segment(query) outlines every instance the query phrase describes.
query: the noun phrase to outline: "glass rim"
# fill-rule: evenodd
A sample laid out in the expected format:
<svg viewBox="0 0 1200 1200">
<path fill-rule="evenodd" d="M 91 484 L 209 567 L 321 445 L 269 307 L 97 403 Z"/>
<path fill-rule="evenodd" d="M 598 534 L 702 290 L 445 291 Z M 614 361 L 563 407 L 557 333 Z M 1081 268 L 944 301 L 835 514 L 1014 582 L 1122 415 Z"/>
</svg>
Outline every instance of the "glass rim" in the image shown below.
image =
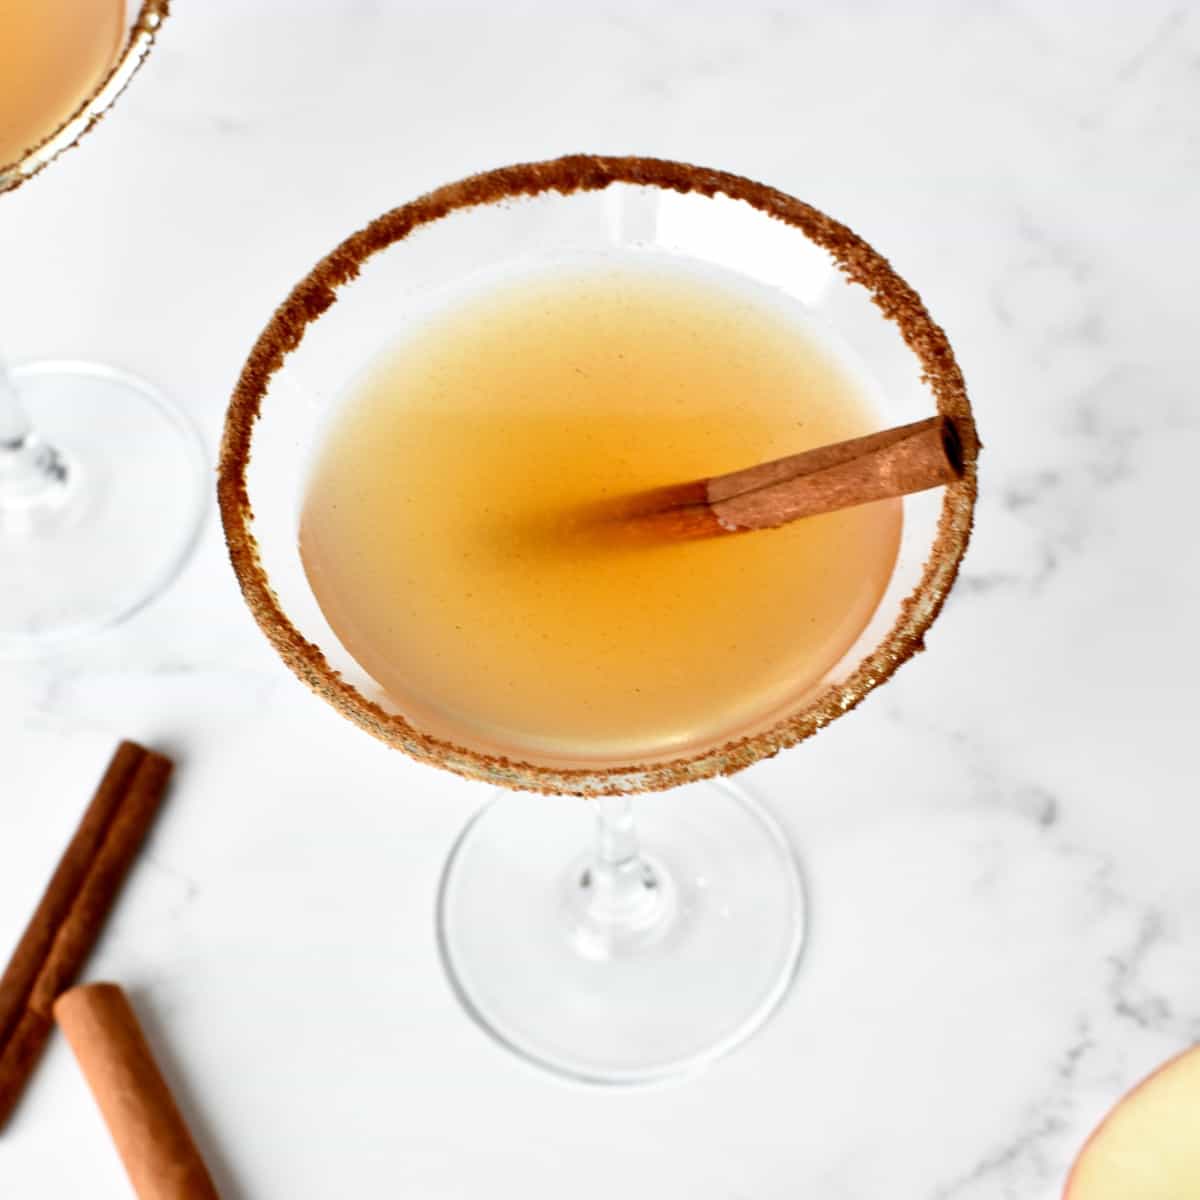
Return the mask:
<svg viewBox="0 0 1200 1200">
<path fill-rule="evenodd" d="M 928 314 L 917 293 L 894 272 L 887 260 L 847 227 L 786 193 L 731 173 L 661 159 L 574 155 L 499 168 L 444 185 L 377 217 L 322 258 L 292 290 L 260 334 L 241 371 L 227 411 L 218 464 L 218 500 L 230 560 L 251 613 L 284 662 L 304 683 L 359 727 L 410 756 L 461 775 L 514 789 L 581 795 L 629 793 L 664 789 L 737 771 L 800 742 L 857 705 L 920 649 L 954 582 L 972 529 L 979 444 L 965 384 L 946 335 Z M 307 331 L 338 299 L 338 289 L 354 279 L 367 260 L 423 226 L 459 211 L 552 192 L 564 195 L 603 190 L 616 183 L 736 199 L 793 227 L 827 252 L 849 282 L 863 286 L 918 360 L 939 412 L 955 421 L 963 448 L 964 473 L 944 490 L 936 534 L 917 585 L 902 602 L 892 629 L 838 682 L 826 685 L 768 728 L 669 760 L 583 768 L 551 766 L 490 754 L 424 733 L 399 713 L 388 712 L 346 681 L 290 620 L 270 584 L 254 535 L 247 477 L 254 428 L 273 377 Z"/>
<path fill-rule="evenodd" d="M 150 51 L 158 31 L 169 12 L 170 0 L 142 0 L 138 14 L 128 30 L 123 48 L 102 80 L 62 124 L 13 162 L 0 164 L 0 193 L 17 188 L 37 174 L 60 154 L 76 145 L 102 118 L 133 77 Z"/>
</svg>

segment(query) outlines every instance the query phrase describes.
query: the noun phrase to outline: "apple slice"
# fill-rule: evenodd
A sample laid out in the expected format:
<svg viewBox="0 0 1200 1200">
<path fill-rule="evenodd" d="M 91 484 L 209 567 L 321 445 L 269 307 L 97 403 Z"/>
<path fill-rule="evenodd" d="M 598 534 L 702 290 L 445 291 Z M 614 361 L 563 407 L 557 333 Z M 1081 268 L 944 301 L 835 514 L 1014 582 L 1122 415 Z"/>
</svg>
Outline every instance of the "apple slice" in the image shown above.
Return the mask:
<svg viewBox="0 0 1200 1200">
<path fill-rule="evenodd" d="M 1065 1184 L 1064 1200 L 1198 1200 L 1200 1196 L 1200 1045 L 1167 1062 L 1122 1098 L 1085 1143 Z"/>
</svg>

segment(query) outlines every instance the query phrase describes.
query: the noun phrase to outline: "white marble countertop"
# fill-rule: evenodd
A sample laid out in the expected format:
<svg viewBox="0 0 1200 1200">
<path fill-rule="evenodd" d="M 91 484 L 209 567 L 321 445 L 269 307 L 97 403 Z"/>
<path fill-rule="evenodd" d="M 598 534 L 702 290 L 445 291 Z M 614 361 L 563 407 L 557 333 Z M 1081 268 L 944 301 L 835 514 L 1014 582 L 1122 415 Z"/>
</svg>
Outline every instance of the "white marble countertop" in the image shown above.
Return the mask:
<svg viewBox="0 0 1200 1200">
<path fill-rule="evenodd" d="M 431 926 L 435 881 L 450 843 L 484 790 L 402 759 L 338 719 L 279 664 L 241 604 L 212 512 L 197 555 L 164 598 L 118 630 L 45 662 L 0 667 L 0 949 L 8 953 L 113 741 L 130 735 L 178 756 L 178 783 L 87 972 L 124 981 L 169 1051 L 168 1068 L 228 1200 L 352 1196 L 685 1196 L 699 1200 L 1050 1200 L 1087 1131 L 1123 1088 L 1200 1035 L 1200 811 L 1195 751 L 1200 597 L 1194 502 L 1181 485 L 1200 458 L 1197 196 L 1200 192 L 1200 10 L 1189 4 L 971 4 L 625 5 L 179 0 L 157 49 L 109 120 L 35 182 L 0 201 L 0 340 L 12 359 L 67 355 L 110 362 L 156 381 L 192 413 L 213 451 L 231 383 L 265 316 L 312 261 L 365 219 L 432 186 L 488 166 L 577 150 L 651 153 L 723 167 L 773 183 L 840 217 L 893 259 L 950 334 L 968 380 L 986 447 L 976 534 L 962 578 L 923 655 L 849 718 L 744 778 L 787 824 L 809 872 L 816 921 L 801 975 L 781 1015 L 752 1043 L 693 1081 L 648 1091 L 604 1092 L 560 1083 L 514 1061 L 460 1016 L 440 973 Z M 0 1147 L 0 1196 L 107 1199 L 129 1191 L 66 1046 L 57 1038 Z"/>
</svg>

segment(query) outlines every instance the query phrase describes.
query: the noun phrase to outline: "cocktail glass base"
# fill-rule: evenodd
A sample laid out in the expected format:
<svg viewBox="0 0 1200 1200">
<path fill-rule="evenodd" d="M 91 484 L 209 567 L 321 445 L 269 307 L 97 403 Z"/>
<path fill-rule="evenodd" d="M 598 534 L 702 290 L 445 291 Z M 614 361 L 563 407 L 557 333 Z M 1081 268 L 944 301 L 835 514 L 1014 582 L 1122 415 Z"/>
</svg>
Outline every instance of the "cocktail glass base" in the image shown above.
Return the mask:
<svg viewBox="0 0 1200 1200">
<path fill-rule="evenodd" d="M 794 977 L 805 935 L 806 901 L 798 863 L 779 824 L 739 787 L 717 780 L 634 798 L 637 854 L 604 860 L 604 831 L 622 800 L 581 801 L 565 797 L 501 792 L 468 824 L 452 850 L 442 879 L 437 910 L 438 943 L 450 984 L 466 1012 L 493 1038 L 531 1063 L 576 1081 L 613 1085 L 649 1084 L 694 1072 L 755 1034 L 779 1007 Z M 589 853 L 597 818 L 600 805 L 601 847 Z"/>
<path fill-rule="evenodd" d="M 0 658 L 33 655 L 122 621 L 160 593 L 178 572 L 195 543 L 208 496 L 208 474 L 200 441 L 191 424 L 150 385 L 109 367 L 60 360 L 17 367 L 11 373 L 18 397 L 47 453 L 53 455 L 54 486 L 33 491 L 25 504 L 17 487 L 4 488 L 0 514 Z"/>
</svg>

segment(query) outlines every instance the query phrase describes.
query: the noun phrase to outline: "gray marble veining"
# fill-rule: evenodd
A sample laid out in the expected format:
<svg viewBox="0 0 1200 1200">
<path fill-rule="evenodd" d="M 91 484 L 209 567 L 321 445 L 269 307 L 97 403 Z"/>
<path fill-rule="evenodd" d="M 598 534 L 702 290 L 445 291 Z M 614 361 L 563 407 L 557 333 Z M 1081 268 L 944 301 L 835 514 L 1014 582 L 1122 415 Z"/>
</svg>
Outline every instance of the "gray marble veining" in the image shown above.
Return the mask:
<svg viewBox="0 0 1200 1200">
<path fill-rule="evenodd" d="M 169 746 L 180 762 L 178 785 L 89 971 L 129 981 L 170 1046 L 230 1181 L 253 1197 L 407 1194 L 449 1199 L 498 1190 L 593 1200 L 628 1194 L 720 1200 L 1052 1200 L 1088 1131 L 1125 1088 L 1200 1036 L 1200 812 L 1194 738 L 1200 707 L 1200 573 L 1192 482 L 1200 455 L 1200 237 L 1200 13 L 1193 4 L 877 4 L 445 5 L 216 0 L 175 6 L 158 51 L 100 130 L 29 186 L 0 199 L 0 339 L 13 359 L 66 354 L 125 365 L 167 388 L 215 445 L 230 384 L 267 314 L 318 255 L 379 211 L 473 169 L 576 150 L 652 153 L 725 167 L 768 181 L 841 217 L 887 254 L 949 332 L 967 378 L 985 446 L 975 542 L 925 652 L 861 707 L 804 747 L 754 769 L 746 780 L 788 824 L 811 877 L 814 934 L 790 1003 L 757 1041 L 687 1085 L 619 1096 L 561 1087 L 512 1063 L 459 1018 L 438 970 L 429 909 L 443 856 L 480 792 L 394 756 L 333 716 L 283 671 L 243 610 L 211 518 L 195 560 L 161 601 L 115 632 L 43 663 L 4 664 L 0 689 L 0 945 L 11 943 L 112 740 L 127 735 Z M 55 1047 L 0 1151 L 0 1196 L 120 1197 L 126 1187 L 67 1053 Z"/>
</svg>

